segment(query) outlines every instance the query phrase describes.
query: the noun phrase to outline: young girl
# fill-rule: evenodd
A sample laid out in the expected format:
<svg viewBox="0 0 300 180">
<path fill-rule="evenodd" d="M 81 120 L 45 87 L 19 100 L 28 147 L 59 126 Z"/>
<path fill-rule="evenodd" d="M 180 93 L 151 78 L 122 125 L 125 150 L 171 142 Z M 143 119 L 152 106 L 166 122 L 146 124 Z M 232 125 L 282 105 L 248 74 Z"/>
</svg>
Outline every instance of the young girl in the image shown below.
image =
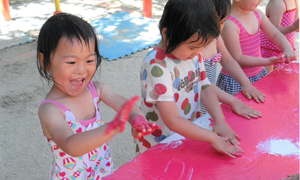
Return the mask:
<svg viewBox="0 0 300 180">
<path fill-rule="evenodd" d="M 225 44 L 229 52 L 242 68 L 244 72 L 249 79 L 251 83 L 253 83 L 265 76 L 267 73 L 264 67 L 270 65 L 283 62 L 288 63 L 296 58 L 296 55 L 291 46 L 284 36 L 273 26 L 267 18 L 264 13 L 257 9 L 257 7 L 261 2 L 261 0 L 233 0 L 231 13 L 227 20 L 221 33 Z M 278 57 L 262 58 L 260 51 L 260 31 L 262 31 L 282 50 L 285 57 Z M 237 82 L 222 68 L 216 84 L 223 90 L 233 95 L 242 90 L 241 85 Z"/>
<path fill-rule="evenodd" d="M 156 144 L 168 136 L 173 132 L 175 132 L 187 138 L 210 143 L 216 150 L 229 156 L 234 157 L 242 152 L 238 144 L 239 137 L 229 126 L 226 122 L 215 93 L 211 90 L 210 83 L 206 76 L 204 67 L 200 53 L 204 46 L 208 44 L 219 35 L 219 24 L 212 3 L 207 1 L 189 0 L 169 0 L 165 6 L 163 14 L 159 23 L 159 27 L 162 38 L 158 45 L 150 52 L 145 57 L 141 67 L 141 77 L 142 99 L 141 108 L 148 121 L 154 121 L 163 128 L 155 131 L 150 135 L 139 139 L 141 143 L 137 147 L 137 152 L 142 152 Z M 214 120 L 213 132 L 195 125 L 192 121 L 200 116 L 199 107 L 200 98 Z"/>
<path fill-rule="evenodd" d="M 298 6 L 296 0 L 269 0 L 269 1 L 266 7 L 266 14 L 272 24 L 282 33 L 283 33 L 291 45 L 294 51 L 296 52 L 295 41 L 295 31 L 299 31 L 299 27 Z M 281 49 L 277 47 L 274 43 L 269 40 L 267 36 L 263 33 L 261 33 L 261 49 L 262 57 L 267 58 L 274 56 L 280 57 L 283 53 Z M 272 65 L 266 67 L 267 71 L 270 72 L 280 64 L 275 64 L 274 66 Z"/>
<path fill-rule="evenodd" d="M 213 83 L 212 86 L 217 93 L 219 101 L 225 104 L 230 105 L 233 111 L 237 114 L 246 118 L 250 119 L 250 117 L 256 118 L 261 116 L 261 113 L 253 109 L 238 99 L 231 95 L 221 90 L 219 87 L 215 86 L 216 81 L 217 69 L 217 62 L 220 62 L 223 68 L 235 79 L 241 84 L 243 94 L 249 99 L 253 98 L 256 102 L 264 102 L 264 95 L 254 87 L 252 85 L 247 77 L 244 73 L 239 65 L 232 57 L 227 50 L 224 44 L 223 40 L 221 36 L 215 39 L 203 49 L 202 53 L 204 61 L 205 68 L 208 79 Z M 220 30 L 222 30 L 224 26 L 226 20 L 230 12 L 231 8 L 231 0 L 212 0 L 218 15 L 220 23 Z M 205 113 L 206 109 L 201 105 L 201 113 Z"/>
<path fill-rule="evenodd" d="M 78 17 L 64 13 L 60 13 L 48 19 L 42 27 L 38 38 L 37 53 L 37 63 L 39 72 L 52 86 L 44 101 L 40 105 L 38 113 L 44 135 L 49 143 L 54 159 L 52 165 L 51 175 L 50 179 L 100 179 L 113 171 L 113 163 L 108 145 L 108 141 L 123 130 L 128 119 L 132 125 L 132 129 L 133 135 L 137 138 L 151 133 L 158 127 L 154 124 L 148 124 L 142 115 L 142 111 L 134 103 L 140 98 L 137 96 L 128 101 L 123 97 L 115 93 L 111 87 L 101 82 L 92 82 L 93 75 L 101 62 L 101 58 L 98 49 L 97 37 L 92 27 L 85 21 Z M 120 112 L 110 123 L 105 124 L 100 116 L 99 103 L 102 101 L 115 110 Z"/>
</svg>

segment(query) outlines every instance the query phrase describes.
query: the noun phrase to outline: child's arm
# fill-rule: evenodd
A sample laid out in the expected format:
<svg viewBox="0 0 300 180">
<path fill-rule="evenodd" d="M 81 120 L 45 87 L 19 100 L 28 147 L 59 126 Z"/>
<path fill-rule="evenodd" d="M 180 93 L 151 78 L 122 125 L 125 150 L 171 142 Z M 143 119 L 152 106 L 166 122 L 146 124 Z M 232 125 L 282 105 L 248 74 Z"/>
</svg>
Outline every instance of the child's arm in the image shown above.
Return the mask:
<svg viewBox="0 0 300 180">
<path fill-rule="evenodd" d="M 213 131 L 219 135 L 223 137 L 228 137 L 230 142 L 234 145 L 238 145 L 239 144 L 238 140 L 240 139 L 238 135 L 234 132 L 226 122 L 226 121 L 221 108 L 217 97 L 214 91 L 211 86 L 201 90 L 201 101 L 204 105 L 206 109 L 211 116 L 215 123 L 213 127 Z"/>
<path fill-rule="evenodd" d="M 215 149 L 221 153 L 222 153 L 234 158 L 234 156 L 239 154 L 243 152 L 242 151 L 238 146 L 232 146 L 227 143 L 225 139 L 219 136 L 211 131 L 208 130 L 198 126 L 189 120 L 186 119 L 180 116 L 175 102 L 173 101 L 160 101 L 156 102 L 158 108 L 161 116 L 165 124 L 170 130 L 179 134 L 187 138 L 198 141 L 210 143 Z"/>
<path fill-rule="evenodd" d="M 159 126 L 154 123 L 148 123 L 144 117 L 143 114 L 140 109 L 137 105 L 134 105 L 134 106 L 130 114 L 129 120 L 128 121 L 132 126 L 132 133 L 133 137 L 138 138 L 142 137 L 140 136 L 145 136 L 150 134 L 157 129 L 160 129 L 160 126 Z M 122 107 L 122 105 L 128 100 L 122 96 L 121 96 L 114 91 L 110 86 L 104 83 L 100 82 L 94 82 L 94 84 L 97 90 L 99 90 L 98 94 L 100 94 L 100 100 L 101 100 L 106 104 L 113 109 L 118 112 Z"/>
<path fill-rule="evenodd" d="M 231 76 L 242 86 L 242 93 L 249 99 L 253 98 L 256 102 L 264 102 L 265 100 L 265 96 L 252 85 L 248 78 L 243 71 L 240 66 L 232 57 L 228 51 L 225 45 L 221 36 L 219 36 L 217 43 L 217 50 L 222 53 L 222 59 L 220 62 L 222 66 L 229 74 Z"/>
<path fill-rule="evenodd" d="M 296 20 L 293 24 L 294 25 L 286 26 L 281 26 L 282 18 L 282 17 L 286 10 L 284 2 L 281 0 L 272 0 L 274 1 L 270 1 L 267 7 L 268 13 L 270 18 L 269 19 L 272 24 L 283 34 L 285 35 L 297 30 L 299 30 L 299 20 L 297 17 Z"/>
<path fill-rule="evenodd" d="M 246 104 L 230 94 L 229 94 L 225 92 L 215 85 L 213 84 L 211 84 L 212 87 L 216 93 L 217 96 L 219 101 L 222 103 L 229 105 L 233 111 L 235 113 L 243 117 L 248 119 L 253 118 L 257 118 L 262 116 L 260 111 L 255 110 L 249 106 L 246 105 Z"/>
<path fill-rule="evenodd" d="M 221 33 L 223 39 L 227 49 L 234 59 L 238 62 L 240 66 L 245 67 L 246 67 L 266 66 L 270 65 L 284 62 L 284 60 L 280 57 L 273 57 L 269 58 L 255 57 L 244 55 L 243 56 L 239 39 L 239 33 L 240 33 L 238 28 L 234 22 L 227 20 Z"/>
<path fill-rule="evenodd" d="M 104 125 L 92 130 L 74 134 L 69 125 L 64 119 L 64 112 L 60 108 L 53 104 L 48 103 L 40 106 L 39 111 L 39 116 L 44 134 L 48 139 L 52 139 L 62 150 L 72 156 L 77 157 L 82 155 L 102 145 L 107 142 L 118 133 L 123 131 L 125 127 L 125 124 L 128 120 L 129 114 L 135 102 L 139 98 L 134 98 L 126 102 L 112 122 L 105 124 Z"/>
</svg>

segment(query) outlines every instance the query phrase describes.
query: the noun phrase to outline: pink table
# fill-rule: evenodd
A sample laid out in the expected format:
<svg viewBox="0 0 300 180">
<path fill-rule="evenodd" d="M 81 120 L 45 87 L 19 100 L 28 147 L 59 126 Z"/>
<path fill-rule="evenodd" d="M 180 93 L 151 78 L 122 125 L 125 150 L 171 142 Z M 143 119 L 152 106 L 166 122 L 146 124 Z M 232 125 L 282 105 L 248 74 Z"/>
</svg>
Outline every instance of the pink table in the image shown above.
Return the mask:
<svg viewBox="0 0 300 180">
<path fill-rule="evenodd" d="M 177 134 L 173 134 L 162 143 L 155 146 L 126 164 L 122 166 L 111 175 L 104 178 L 104 180 L 117 179 L 115 180 L 124 179 L 136 180 L 147 179 L 164 179 L 180 180 L 184 179 L 189 180 L 210 179 L 214 180 L 221 179 L 239 180 L 244 179 L 253 179 L 272 180 L 284 178 L 289 174 L 299 173 L 299 63 L 293 63 L 279 68 L 254 84 L 260 91 L 266 95 L 266 102 L 258 104 L 252 100 L 248 100 L 240 93 L 235 96 L 250 106 L 262 112 L 263 117 L 258 119 L 247 120 L 236 115 L 225 105 L 221 105 L 228 123 L 241 138 L 241 146 L 244 150 L 243 156 L 235 159 L 222 155 L 215 151 L 209 144 L 186 139 Z M 208 129 L 212 126 L 209 120 L 211 116 L 207 115 L 193 122 Z"/>
</svg>

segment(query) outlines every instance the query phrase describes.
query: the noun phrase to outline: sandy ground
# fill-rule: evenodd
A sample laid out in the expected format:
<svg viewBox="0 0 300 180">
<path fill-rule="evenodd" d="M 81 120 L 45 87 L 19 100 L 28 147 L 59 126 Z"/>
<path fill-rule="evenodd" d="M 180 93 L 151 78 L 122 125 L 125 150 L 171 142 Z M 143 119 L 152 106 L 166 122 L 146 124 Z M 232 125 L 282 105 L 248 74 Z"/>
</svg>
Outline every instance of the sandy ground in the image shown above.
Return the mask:
<svg viewBox="0 0 300 180">
<path fill-rule="evenodd" d="M 48 84 L 40 78 L 36 66 L 36 41 L 33 42 L 0 50 L 0 120 L 1 124 L 0 129 L 0 180 L 35 180 L 48 179 L 51 159 L 51 152 L 43 136 L 37 114 L 38 105 L 42 101 L 49 89 Z M 115 89 L 115 91 L 127 98 L 140 94 L 139 70 L 142 59 L 150 49 L 148 49 L 114 61 L 103 61 L 100 69 L 95 76 L 95 80 L 100 80 L 105 82 Z M 116 168 L 133 159 L 135 155 L 135 148 L 130 131 L 131 127 L 128 123 L 124 132 L 114 137 L 110 142 L 110 146 Z M 109 121 L 114 117 L 116 113 L 101 103 L 101 113 L 105 122 Z M 155 9 L 153 17 L 155 19 L 159 18 L 166 0 L 153 1 L 153 8 Z M 142 12 L 141 7 L 132 6 L 132 4 L 124 3 L 126 1 L 115 1 L 111 0 L 110 2 L 114 2 L 121 3 L 122 8 Z M 263 8 L 266 2 L 259 7 Z"/>
</svg>

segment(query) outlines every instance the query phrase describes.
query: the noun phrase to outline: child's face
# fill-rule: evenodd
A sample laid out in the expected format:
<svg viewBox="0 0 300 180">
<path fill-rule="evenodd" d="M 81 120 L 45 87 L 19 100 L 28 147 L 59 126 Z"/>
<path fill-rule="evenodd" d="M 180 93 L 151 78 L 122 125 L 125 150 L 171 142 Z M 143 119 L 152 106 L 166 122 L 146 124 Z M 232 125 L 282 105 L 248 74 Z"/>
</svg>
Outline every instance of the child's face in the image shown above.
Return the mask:
<svg viewBox="0 0 300 180">
<path fill-rule="evenodd" d="M 54 54 L 51 54 L 52 59 L 51 61 L 51 65 L 49 69 L 52 77 L 55 82 L 54 86 L 64 93 L 68 94 L 70 96 L 75 96 L 80 94 L 85 88 L 88 84 L 92 78 L 96 70 L 96 61 L 94 41 L 90 41 L 89 48 L 83 41 L 81 45 L 80 40 L 73 40 L 73 42 L 64 38 L 60 40 L 60 41 Z"/>
<path fill-rule="evenodd" d="M 238 2 L 239 6 L 242 10 L 249 11 L 255 11 L 260 3 L 263 1 L 261 0 L 238 0 L 235 2 Z"/>
<path fill-rule="evenodd" d="M 171 54 L 177 58 L 182 60 L 186 60 L 191 59 L 199 54 L 207 44 L 208 44 L 214 39 L 212 38 L 205 44 L 201 44 L 202 40 L 202 38 L 201 38 L 197 41 L 196 41 L 198 38 L 198 33 L 193 34 L 188 40 L 180 44 L 176 49 L 171 52 Z M 195 41 L 197 42 L 194 42 Z"/>
</svg>

